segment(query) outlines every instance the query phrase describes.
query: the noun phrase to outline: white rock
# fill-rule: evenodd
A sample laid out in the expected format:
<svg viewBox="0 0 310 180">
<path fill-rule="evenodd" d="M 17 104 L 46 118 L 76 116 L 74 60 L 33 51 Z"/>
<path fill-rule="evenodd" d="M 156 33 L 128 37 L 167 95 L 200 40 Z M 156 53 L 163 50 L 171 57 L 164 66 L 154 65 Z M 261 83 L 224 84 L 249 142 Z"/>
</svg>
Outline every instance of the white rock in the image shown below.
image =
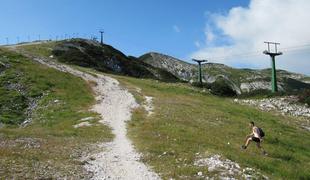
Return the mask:
<svg viewBox="0 0 310 180">
<path fill-rule="evenodd" d="M 153 114 L 153 108 L 154 110 L 153 103 L 153 97 L 149 96 L 145 96 L 145 101 L 143 105 L 144 109 L 147 111 L 147 115 L 149 116 Z"/>
<path fill-rule="evenodd" d="M 260 178 L 261 174 L 257 171 L 251 168 L 249 168 L 241 169 L 240 165 L 239 164 L 228 159 L 223 158 L 219 155 L 215 154 L 208 158 L 202 158 L 199 156 L 200 158 L 195 161 L 193 165 L 201 167 L 207 166 L 209 172 L 217 172 L 220 176 L 219 180 L 220 179 L 235 179 L 230 176 L 234 176 L 237 177 L 241 175 L 244 177 L 248 177 L 249 173 L 251 173 L 251 177 L 255 179 Z M 199 172 L 196 174 L 199 175 Z"/>
<path fill-rule="evenodd" d="M 93 125 L 88 122 L 82 122 L 73 126 L 74 128 L 87 127 Z"/>
<path fill-rule="evenodd" d="M 80 119 L 80 121 L 86 121 L 93 120 L 95 118 L 93 117 L 88 117 Z"/>
</svg>

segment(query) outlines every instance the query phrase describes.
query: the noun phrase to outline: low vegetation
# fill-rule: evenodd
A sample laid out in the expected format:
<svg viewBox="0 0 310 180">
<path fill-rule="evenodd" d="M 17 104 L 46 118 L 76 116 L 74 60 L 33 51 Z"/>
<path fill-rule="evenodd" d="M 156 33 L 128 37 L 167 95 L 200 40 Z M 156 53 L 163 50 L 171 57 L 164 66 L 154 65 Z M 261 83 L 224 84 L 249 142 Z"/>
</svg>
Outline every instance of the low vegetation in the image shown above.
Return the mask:
<svg viewBox="0 0 310 180">
<path fill-rule="evenodd" d="M 197 178 L 197 173 L 201 171 L 204 175 L 213 176 L 213 172 L 209 172 L 207 167 L 198 167 L 193 164 L 198 155 L 207 157 L 214 154 L 219 154 L 229 159 L 239 163 L 242 167 L 251 167 L 272 179 L 307 179 L 310 177 L 309 168 L 310 154 L 308 150 L 310 146 L 310 142 L 304 140 L 310 138 L 310 133 L 307 131 L 298 127 L 293 118 L 260 111 L 250 107 L 233 104 L 231 99 L 217 97 L 188 86 L 183 84 L 169 84 L 157 82 L 150 80 L 142 80 L 125 77 L 116 77 L 124 85 L 129 88 L 141 102 L 144 95 L 150 96 L 154 97 L 154 105 L 155 109 L 153 115 L 147 116 L 145 111 L 142 107 L 134 112 L 133 120 L 128 123 L 129 134 L 135 145 L 144 155 L 143 161 L 154 167 L 157 172 L 162 174 L 164 178 L 186 179 Z M 248 125 L 248 121 L 254 121 L 263 128 L 266 134 L 265 140 L 263 144 L 269 155 L 264 157 L 253 143 L 246 151 L 242 151 L 240 147 L 244 141 L 245 136 L 250 132 Z M 136 92 L 136 86 L 142 89 L 141 93 Z"/>
<path fill-rule="evenodd" d="M 82 153 L 87 152 L 90 145 L 98 141 L 109 141 L 112 137 L 110 129 L 97 121 L 101 118 L 96 114 L 88 110 L 96 102 L 89 84 L 83 80 L 67 73 L 63 73 L 34 62 L 22 56 L 4 49 L 0 49 L 0 60 L 1 64 L 0 77 L 0 163 L 0 179 L 38 179 L 42 178 L 46 179 L 51 178 L 56 179 L 60 178 L 87 179 L 88 175 L 82 167 L 82 163 L 78 161 Z M 74 128 L 73 125 L 80 123 L 84 117 L 94 117 L 89 121 L 93 125 L 89 127 Z M 28 123 L 23 125 L 26 119 Z"/>
<path fill-rule="evenodd" d="M 299 102 L 308 104 L 309 107 L 310 105 L 310 89 L 307 89 L 303 91 L 303 92 L 298 94 L 298 98 Z"/>
<path fill-rule="evenodd" d="M 233 103 L 231 98 L 225 98 L 212 95 L 209 91 L 203 92 L 198 88 L 182 83 L 165 83 L 149 79 L 139 79 L 108 74 L 120 81 L 122 85 L 129 89 L 134 95 L 140 104 L 144 102 L 145 96 L 149 96 L 154 97 L 153 103 L 154 109 L 154 113 L 148 116 L 146 111 L 141 107 L 134 112 L 132 121 L 128 122 L 128 127 L 129 135 L 137 149 L 144 154 L 143 161 L 151 166 L 165 179 L 173 178 L 178 179 L 191 179 L 198 178 L 198 172 L 211 177 L 220 172 L 210 172 L 206 166 L 201 167 L 194 165 L 194 161 L 199 157 L 208 157 L 215 154 L 218 154 L 240 164 L 243 168 L 248 167 L 253 168 L 272 179 L 310 179 L 310 174 L 308 170 L 310 167 L 310 154 L 308 150 L 310 146 L 310 141 L 306 141 L 310 136 L 309 131 L 300 128 L 294 117 L 290 117 L 284 116 L 270 112 L 262 112 L 254 108 Z M 268 156 L 263 156 L 253 144 L 244 152 L 240 148 L 246 135 L 250 132 L 248 125 L 248 121 L 254 121 L 265 130 L 266 136 L 263 145 L 268 152 Z M 87 69 L 88 73 L 95 71 Z M 212 85 L 207 85 L 210 90 Z M 221 88 L 219 88 L 219 92 L 223 92 Z M 224 87 L 225 92 L 225 86 L 217 86 Z"/>
<path fill-rule="evenodd" d="M 219 79 L 212 83 L 202 83 L 195 82 L 191 84 L 192 86 L 200 88 L 207 89 L 214 95 L 225 97 L 232 97 L 237 95 L 236 93 L 231 87 L 228 83 L 228 82 L 223 79 Z"/>
<path fill-rule="evenodd" d="M 275 93 L 274 94 L 271 90 L 263 89 L 258 89 L 256 90 L 255 90 L 238 95 L 238 98 L 243 99 L 255 99 L 270 98 L 284 96 L 292 95 L 294 94 L 286 92 L 280 91 L 279 91 Z"/>
</svg>

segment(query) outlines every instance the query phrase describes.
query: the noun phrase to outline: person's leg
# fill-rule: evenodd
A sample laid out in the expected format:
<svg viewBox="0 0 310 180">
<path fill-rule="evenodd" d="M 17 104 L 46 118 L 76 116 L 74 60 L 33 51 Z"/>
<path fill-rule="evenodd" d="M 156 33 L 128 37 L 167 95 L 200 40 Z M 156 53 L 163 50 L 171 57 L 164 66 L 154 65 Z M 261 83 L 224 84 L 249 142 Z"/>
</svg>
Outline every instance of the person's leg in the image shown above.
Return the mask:
<svg viewBox="0 0 310 180">
<path fill-rule="evenodd" d="M 244 144 L 245 143 L 246 144 L 248 140 L 251 136 L 247 135 L 249 136 L 246 136 Z"/>
<path fill-rule="evenodd" d="M 261 150 L 264 155 L 268 155 L 267 154 L 263 147 L 262 147 L 260 142 L 257 142 L 256 144 L 259 149 Z"/>
<path fill-rule="evenodd" d="M 247 147 L 252 140 L 252 137 L 249 137 L 246 142 L 245 146 Z"/>
<path fill-rule="evenodd" d="M 252 137 L 248 137 L 245 143 L 246 144 L 241 147 L 244 149 L 246 149 L 250 142 L 251 140 L 252 142 Z"/>
<path fill-rule="evenodd" d="M 262 148 L 260 144 L 260 142 L 257 142 L 256 144 L 259 149 L 263 149 Z"/>
</svg>

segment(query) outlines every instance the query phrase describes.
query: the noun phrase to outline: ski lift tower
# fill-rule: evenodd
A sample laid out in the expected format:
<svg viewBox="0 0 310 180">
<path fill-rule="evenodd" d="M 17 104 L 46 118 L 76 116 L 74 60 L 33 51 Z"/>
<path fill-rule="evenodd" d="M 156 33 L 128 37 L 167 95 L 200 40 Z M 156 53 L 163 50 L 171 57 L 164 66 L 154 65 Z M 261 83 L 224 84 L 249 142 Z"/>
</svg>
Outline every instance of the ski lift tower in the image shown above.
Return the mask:
<svg viewBox="0 0 310 180">
<path fill-rule="evenodd" d="M 201 64 L 205 62 L 207 62 L 207 60 L 203 60 L 191 59 L 194 61 L 198 63 L 198 68 L 199 74 L 198 79 L 201 85 L 202 85 L 202 77 Z"/>
<path fill-rule="evenodd" d="M 101 35 L 101 41 L 100 42 L 102 46 L 103 44 L 103 38 L 104 30 L 102 29 L 100 29 L 99 32 Z"/>
<path fill-rule="evenodd" d="M 263 53 L 270 56 L 271 57 L 272 73 L 272 92 L 274 93 L 278 91 L 276 75 L 275 58 L 275 57 L 283 54 L 282 52 L 278 52 L 277 50 L 277 46 L 281 44 L 280 43 L 272 42 L 263 42 L 267 44 L 268 48 L 268 50 L 265 50 Z M 270 44 L 273 45 L 274 45 L 274 51 L 271 51 L 270 48 Z"/>
</svg>

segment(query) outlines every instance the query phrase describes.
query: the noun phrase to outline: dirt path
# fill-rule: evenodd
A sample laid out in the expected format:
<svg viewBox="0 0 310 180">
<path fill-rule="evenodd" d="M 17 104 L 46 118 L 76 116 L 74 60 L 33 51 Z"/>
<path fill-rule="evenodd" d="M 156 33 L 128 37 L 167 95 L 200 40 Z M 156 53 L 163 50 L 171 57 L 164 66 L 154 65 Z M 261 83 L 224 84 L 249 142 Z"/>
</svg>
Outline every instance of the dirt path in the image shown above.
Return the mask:
<svg viewBox="0 0 310 180">
<path fill-rule="evenodd" d="M 127 90 L 120 87 L 118 81 L 110 77 L 99 74 L 96 77 L 65 65 L 59 64 L 50 60 L 39 58 L 31 58 L 36 61 L 61 71 L 70 73 L 74 75 L 82 78 L 87 81 L 93 81 L 98 84 L 94 88 L 96 95 L 97 104 L 93 108 L 94 111 L 100 114 L 103 118 L 101 122 L 109 125 L 112 127 L 115 137 L 112 142 L 99 144 L 98 147 L 102 150 L 98 153 L 89 155 L 86 159 L 91 159 L 86 163 L 85 168 L 94 174 L 93 179 L 117 179 L 140 180 L 155 180 L 160 179 L 158 175 L 151 171 L 146 165 L 139 161 L 140 155 L 135 150 L 131 142 L 126 135 L 127 134 L 126 125 L 126 121 L 131 120 L 131 111 L 138 106 L 132 94 L 130 94 Z"/>
</svg>

